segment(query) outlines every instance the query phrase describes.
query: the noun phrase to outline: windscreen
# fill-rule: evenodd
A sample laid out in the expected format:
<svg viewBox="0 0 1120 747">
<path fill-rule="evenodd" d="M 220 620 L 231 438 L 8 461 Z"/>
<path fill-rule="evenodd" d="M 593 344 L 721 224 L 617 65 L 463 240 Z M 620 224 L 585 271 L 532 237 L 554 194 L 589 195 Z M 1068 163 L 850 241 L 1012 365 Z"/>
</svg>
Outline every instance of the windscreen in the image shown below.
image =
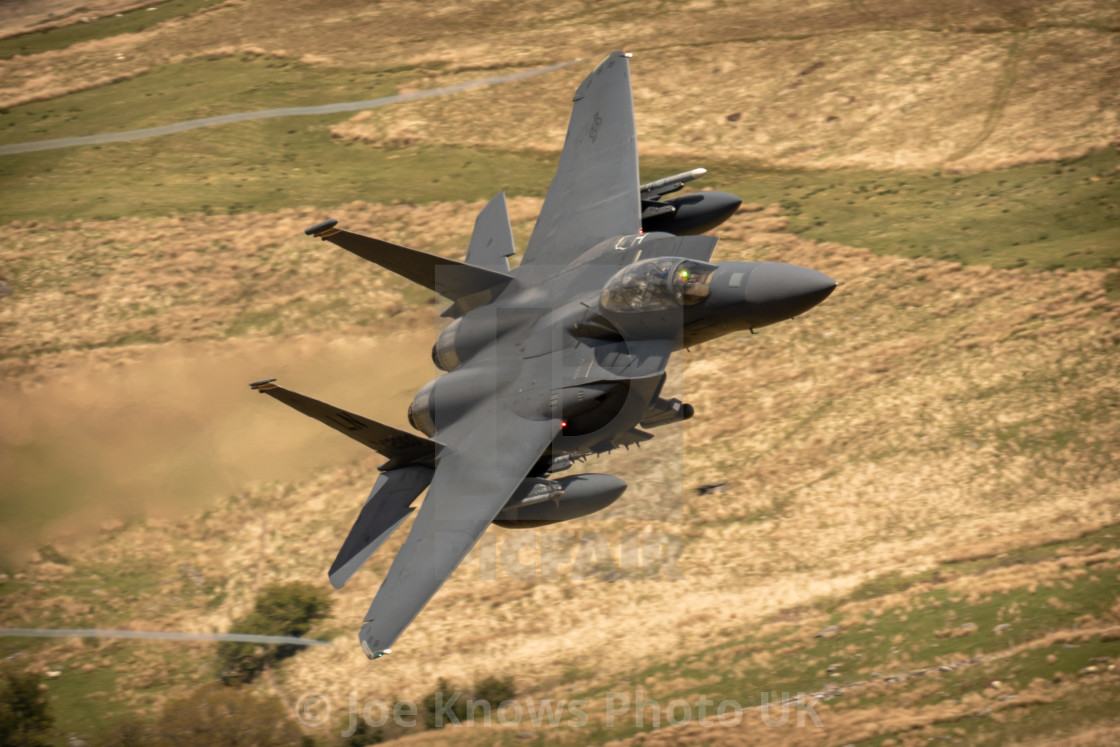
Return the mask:
<svg viewBox="0 0 1120 747">
<path fill-rule="evenodd" d="M 707 263 L 675 258 L 656 258 L 636 263 L 619 271 L 609 280 L 602 293 L 600 303 L 605 310 L 628 312 L 658 311 L 698 303 L 709 295 L 711 275 L 717 267 Z"/>
</svg>

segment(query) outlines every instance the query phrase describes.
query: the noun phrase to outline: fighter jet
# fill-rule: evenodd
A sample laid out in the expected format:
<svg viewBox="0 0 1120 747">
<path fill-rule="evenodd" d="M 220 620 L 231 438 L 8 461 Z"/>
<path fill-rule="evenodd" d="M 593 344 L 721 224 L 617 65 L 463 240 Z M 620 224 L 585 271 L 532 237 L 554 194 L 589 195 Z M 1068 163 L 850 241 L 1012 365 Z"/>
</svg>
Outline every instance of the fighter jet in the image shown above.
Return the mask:
<svg viewBox="0 0 1120 747">
<path fill-rule="evenodd" d="M 758 262 L 711 262 L 717 239 L 701 234 L 734 214 L 740 199 L 724 193 L 700 192 L 662 199 L 704 172 L 700 169 L 640 185 L 628 54 L 614 51 L 578 87 L 559 164 L 519 266 L 511 270 L 508 261 L 515 249 L 504 193 L 500 193 L 478 214 L 464 263 L 344 230 L 332 218 L 305 231 L 431 290 L 451 302 L 441 316 L 451 319 L 434 344 L 432 358 L 443 374 L 421 388 L 408 409 L 408 420 L 419 433 L 403 431 L 282 388 L 269 378 L 251 386 L 381 453 L 387 460 L 327 576 L 339 589 L 415 509 L 415 520 L 364 618 L 358 638 L 367 657 L 383 657 L 492 523 L 507 527 L 535 527 L 585 516 L 617 501 L 627 485 L 607 473 L 557 476 L 579 459 L 651 439 L 649 430 L 693 417 L 691 405 L 661 396 L 671 353 L 737 331 L 753 330 L 800 315 L 829 297 L 837 282 L 817 271 L 794 265 Z M 426 488 L 428 494 L 417 510 L 413 505 Z"/>
</svg>

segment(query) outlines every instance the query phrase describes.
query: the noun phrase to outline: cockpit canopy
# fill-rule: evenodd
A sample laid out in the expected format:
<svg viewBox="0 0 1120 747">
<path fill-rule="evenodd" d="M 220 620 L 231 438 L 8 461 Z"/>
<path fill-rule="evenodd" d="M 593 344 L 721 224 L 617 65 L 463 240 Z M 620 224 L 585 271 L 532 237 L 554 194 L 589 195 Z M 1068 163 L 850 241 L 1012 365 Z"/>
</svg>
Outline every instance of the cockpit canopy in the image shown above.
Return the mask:
<svg viewBox="0 0 1120 747">
<path fill-rule="evenodd" d="M 676 258 L 656 258 L 635 263 L 622 269 L 609 280 L 602 293 L 600 303 L 603 310 L 621 312 L 639 312 L 665 310 L 698 303 L 709 295 L 711 277 L 717 266 L 708 263 Z"/>
</svg>

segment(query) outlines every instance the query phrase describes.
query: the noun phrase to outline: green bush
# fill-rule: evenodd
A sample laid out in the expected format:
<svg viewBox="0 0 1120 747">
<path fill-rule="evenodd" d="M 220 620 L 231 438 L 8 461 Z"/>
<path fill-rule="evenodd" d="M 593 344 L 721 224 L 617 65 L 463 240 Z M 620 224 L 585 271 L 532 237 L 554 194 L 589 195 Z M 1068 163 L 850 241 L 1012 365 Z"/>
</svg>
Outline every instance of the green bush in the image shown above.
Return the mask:
<svg viewBox="0 0 1120 747">
<path fill-rule="evenodd" d="M 489 676 L 476 683 L 474 701 L 487 701 L 493 709 L 497 709 L 501 703 L 513 699 L 516 694 L 513 678 L 509 676 L 505 677 Z"/>
<path fill-rule="evenodd" d="M 37 674 L 19 672 L 14 666 L 8 665 L 0 673 L 0 745 L 7 747 L 36 747 L 49 744 L 44 740 L 53 723 L 45 692 L 40 687 L 43 678 Z"/>
<path fill-rule="evenodd" d="M 467 694 L 460 691 L 456 699 L 457 690 L 444 678 L 439 678 L 436 689 L 423 700 L 421 714 L 426 728 L 441 728 L 456 721 L 461 722 L 466 718 L 466 706 Z M 452 700 L 450 708 L 445 707 Z"/>
<path fill-rule="evenodd" d="M 332 603 L 326 591 L 301 582 L 269 585 L 258 592 L 253 611 L 234 621 L 229 632 L 263 635 L 301 637 L 309 631 L 315 622 L 329 615 Z M 266 667 L 280 660 L 293 656 L 301 647 L 289 644 L 270 645 L 230 642 L 219 643 L 217 654 L 220 679 L 227 684 L 249 683 Z"/>
</svg>

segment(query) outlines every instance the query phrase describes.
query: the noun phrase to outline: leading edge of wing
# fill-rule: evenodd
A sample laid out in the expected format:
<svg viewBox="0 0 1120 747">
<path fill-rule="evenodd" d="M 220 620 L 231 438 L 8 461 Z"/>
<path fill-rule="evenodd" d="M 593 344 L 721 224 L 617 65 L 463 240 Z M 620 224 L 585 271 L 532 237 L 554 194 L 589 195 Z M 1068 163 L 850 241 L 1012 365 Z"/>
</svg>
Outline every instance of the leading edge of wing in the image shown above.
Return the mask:
<svg viewBox="0 0 1120 747">
<path fill-rule="evenodd" d="M 558 166 L 523 258 L 522 267 L 535 264 L 559 267 L 567 265 L 592 245 L 611 236 L 637 234 L 641 226 L 638 161 L 628 55 L 614 51 L 585 79 L 576 92 L 566 138 Z"/>
<path fill-rule="evenodd" d="M 375 658 L 389 648 L 461 562 L 505 504 L 544 450 L 559 433 L 561 426 L 559 420 L 528 420 L 502 409 L 494 402 L 488 413 L 479 408 L 469 417 L 477 419 L 470 429 L 443 452 L 426 497 L 418 511 L 409 534 L 372 602 L 359 635 L 360 642 L 367 656 Z"/>
<path fill-rule="evenodd" d="M 303 414 L 313 418 L 387 457 L 389 461 L 381 468 L 387 470 L 414 463 L 427 464 L 433 463 L 442 444 L 415 434 L 381 423 L 285 388 L 275 383 L 276 379 L 266 379 L 249 384 L 253 390 L 270 396 Z"/>
</svg>

